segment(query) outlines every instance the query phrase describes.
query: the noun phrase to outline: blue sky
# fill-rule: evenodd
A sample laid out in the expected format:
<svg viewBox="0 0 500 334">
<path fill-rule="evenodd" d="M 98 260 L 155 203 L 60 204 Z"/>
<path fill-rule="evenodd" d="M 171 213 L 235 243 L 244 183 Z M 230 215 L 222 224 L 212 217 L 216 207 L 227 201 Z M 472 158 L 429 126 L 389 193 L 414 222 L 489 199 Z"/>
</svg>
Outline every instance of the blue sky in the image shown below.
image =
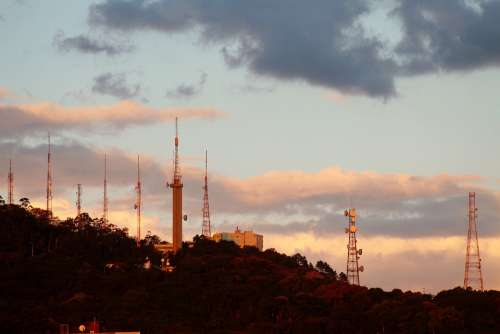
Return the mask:
<svg viewBox="0 0 500 334">
<path fill-rule="evenodd" d="M 470 190 L 482 191 L 488 199 L 488 218 L 497 219 L 500 160 L 497 155 L 499 122 L 500 53 L 481 44 L 484 53 L 472 60 L 440 58 L 444 45 L 435 48 L 441 52 L 411 55 L 417 59 L 431 59 L 426 70 L 413 70 L 412 64 L 388 66 L 381 76 L 371 70 L 385 67 L 378 57 L 370 58 L 374 64 L 363 62 L 361 79 L 348 80 L 357 68 L 344 72 L 345 78 L 322 76 L 312 64 L 311 69 L 293 64 L 294 57 L 282 55 L 282 63 L 274 63 L 273 38 L 290 37 L 290 49 L 302 53 L 301 37 L 269 34 L 264 26 L 275 21 L 263 21 L 263 28 L 241 25 L 250 15 L 240 15 L 237 5 L 231 6 L 234 18 L 217 8 L 222 2 L 213 1 L 215 9 L 198 7 L 198 1 L 187 1 L 184 9 L 179 1 L 161 1 L 160 22 L 148 10 L 148 2 L 139 1 L 130 17 L 119 17 L 123 1 L 86 2 L 5 0 L 0 5 L 0 87 L 11 94 L 0 101 L 5 108 L 50 102 L 63 108 L 109 106 L 127 99 L 152 110 L 174 108 L 180 112 L 181 158 L 186 174 L 187 199 L 186 208 L 194 222 L 186 228 L 186 238 L 196 233 L 202 194 L 198 176 L 204 150 L 209 150 L 209 165 L 214 184 L 213 204 L 214 224 L 230 230 L 237 224 L 250 228 L 272 225 L 289 226 L 324 220 L 331 212 L 316 212 L 317 205 L 332 201 L 334 213 L 349 204 L 350 197 L 362 216 L 365 204 L 365 222 L 376 232 L 380 217 L 393 217 L 395 212 L 404 213 L 404 201 L 451 201 Z M 56 144 L 67 146 L 70 142 L 96 153 L 115 150 L 124 159 L 138 153 L 148 157 L 158 174 L 151 174 L 153 204 L 145 206 L 152 230 L 169 240 L 169 194 L 159 190 L 168 178 L 172 147 L 173 125 L 170 119 L 98 130 L 82 121 L 79 125 L 53 130 Z M 355 22 L 362 22 L 364 33 L 354 30 L 353 44 L 371 45 L 366 36 L 378 39 L 394 63 L 407 54 L 396 50 L 400 42 L 419 26 L 402 27 L 415 10 L 407 1 L 359 1 L 350 4 L 368 5 L 363 14 L 352 14 Z M 278 232 L 270 228 L 266 246 L 276 246 L 287 252 L 299 251 L 314 259 L 321 256 L 343 269 L 342 251 L 332 252 L 332 245 L 317 236 L 318 223 L 305 231 L 291 228 Z M 389 182 L 403 175 L 423 178 L 427 183 L 421 189 L 388 190 L 380 185 L 381 196 L 385 194 L 392 200 L 374 199 L 364 187 L 353 185 L 363 173 L 376 175 L 374 182 Z M 133 197 L 133 170 L 120 170 L 113 193 L 123 224 L 133 228 L 133 210 L 127 216 L 124 202 Z M 0 139 L 19 146 L 2 148 L 2 167 L 10 156 L 22 150 L 28 144 L 41 144 L 49 123 L 42 127 Z M 260 180 L 266 183 L 268 172 L 278 173 L 274 180 L 285 180 L 265 188 L 285 198 L 274 207 L 265 209 L 255 207 Z M 79 172 L 72 167 L 64 170 L 56 195 L 62 200 L 60 216 L 72 211 L 73 193 L 70 178 L 79 179 Z M 129 50 L 113 55 L 102 52 L 85 52 L 73 45 L 62 47 L 64 41 L 81 35 L 101 45 L 119 46 Z M 411 242 L 425 237 L 433 245 L 437 238 L 447 238 L 458 244 L 457 233 L 431 233 L 437 227 L 429 225 L 425 236 L 399 226 L 397 238 Z M 327 31 L 308 30 L 317 13 L 312 10 L 296 16 L 305 23 L 299 29 L 292 23 L 287 29 L 313 34 L 310 39 L 322 47 Z M 99 214 L 100 187 L 98 178 L 89 182 L 86 192 L 91 213 Z M 224 113 L 224 117 L 199 117 L 183 120 L 182 110 L 209 108 Z M 304 192 L 303 186 L 288 189 L 285 185 L 303 177 L 304 183 L 317 176 L 318 187 L 309 189 L 310 196 L 295 197 L 290 194 Z M 343 1 L 333 1 L 332 21 L 340 22 L 349 17 Z M 498 245 L 500 229 L 492 227 L 498 221 L 488 221 L 487 245 Z M 249 57 L 249 63 L 235 66 L 224 58 L 224 46 L 235 56 Z M 323 60 L 320 48 L 306 52 L 300 60 L 308 64 Z M 432 178 L 443 174 L 459 178 L 435 190 Z M 115 79 L 115 86 L 106 81 L 108 91 L 95 89 L 97 78 L 106 74 Z M 192 10 L 194 23 L 190 28 L 176 21 L 175 16 Z M 378 80 L 383 81 L 385 74 L 394 80 L 395 91 L 376 89 Z M 250 43 L 263 43 L 256 49 L 261 58 L 244 49 L 244 37 L 256 38 Z M 453 284 L 445 280 L 424 282 L 430 290 L 460 283 L 459 277 Z M 434 20 L 443 19 L 440 6 L 424 0 Z M 44 198 L 41 191 L 20 185 L 19 189 L 38 201 Z M 399 243 L 381 227 L 379 233 L 366 234 L 367 241 L 385 234 L 389 244 Z M 331 194 L 318 188 L 324 182 L 345 189 Z M 459 8 L 450 5 L 449 13 L 471 17 L 465 5 Z M 368 275 L 367 284 L 388 286 L 389 282 Z M 463 211 L 443 218 L 466 224 Z M 343 170 L 346 178 L 321 172 L 334 167 Z M 400 287 L 415 288 L 421 283 L 401 278 Z M 220 11 L 223 23 L 211 21 L 209 10 Z M 100 23 L 90 20 L 92 8 L 101 10 Z M 126 90 L 128 97 L 110 93 L 114 86 Z M 415 209 L 417 216 L 428 217 L 427 206 Z M 256 1 L 256 18 L 268 20 L 258 8 L 263 2 Z M 330 239 L 340 243 L 343 237 L 340 228 Z M 494 247 L 485 253 L 492 259 L 500 258 Z M 174 96 L 179 87 L 189 88 L 189 94 Z M 495 38 L 495 32 L 481 31 L 483 39 Z M 14 116 L 3 125 L 12 129 L 17 124 Z M 243 199 L 234 203 L 236 210 L 229 208 L 230 196 Z M 463 43 L 467 47 L 469 27 L 465 25 Z M 415 247 L 408 246 L 399 253 L 400 259 Z M 500 288 L 500 277 L 494 273 L 493 286 Z M 437 249 L 430 250 L 418 250 L 424 258 Z M 287 237 L 299 246 L 294 248 L 287 245 Z M 478 1 L 494 15 L 500 13 Z M 475 23 L 488 20 L 484 12 Z M 459 263 L 463 257 L 461 253 L 451 260 Z M 401 15 L 396 15 L 392 10 L 399 6 Z M 481 179 L 470 182 L 469 175 Z M 272 1 L 279 8 L 284 2 Z M 429 39 L 436 38 L 429 29 Z M 276 14 L 276 22 L 284 18 Z M 336 13 L 345 9 L 345 16 Z M 315 247 L 324 243 L 324 250 Z"/>
</svg>

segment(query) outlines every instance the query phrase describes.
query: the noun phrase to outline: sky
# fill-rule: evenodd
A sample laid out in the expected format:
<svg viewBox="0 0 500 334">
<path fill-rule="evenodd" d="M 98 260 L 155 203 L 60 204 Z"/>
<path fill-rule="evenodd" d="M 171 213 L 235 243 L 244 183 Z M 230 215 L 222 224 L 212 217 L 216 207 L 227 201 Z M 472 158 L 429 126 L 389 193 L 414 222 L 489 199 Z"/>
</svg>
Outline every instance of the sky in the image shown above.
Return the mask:
<svg viewBox="0 0 500 334">
<path fill-rule="evenodd" d="M 47 132 L 51 133 L 53 145 L 54 214 L 61 218 L 75 216 L 76 184 L 83 184 L 83 209 L 94 216 L 101 216 L 104 154 L 108 155 L 111 222 L 135 232 L 134 189 L 137 157 L 140 153 L 143 184 L 143 231 L 150 231 L 166 240 L 171 240 L 171 194 L 164 184 L 172 177 L 172 158 L 175 116 L 179 118 L 181 168 L 184 182 L 185 241 L 201 231 L 201 219 L 204 152 L 208 149 L 209 193 L 213 231 L 232 231 L 238 226 L 264 235 L 264 246 L 291 255 L 299 251 L 313 262 L 323 258 L 338 271 L 345 271 L 347 239 L 343 211 L 350 206 L 358 209 L 358 243 L 363 250 L 361 284 L 373 287 L 434 292 L 463 284 L 467 223 L 467 192 L 477 192 L 478 224 L 485 288 L 500 289 L 500 158 L 496 153 L 499 142 L 500 30 L 500 0 L 382 0 L 320 0 L 314 3 L 296 0 L 139 0 L 65 1 L 5 0 L 0 5 L 0 156 L 0 192 L 5 198 L 9 158 L 13 160 L 16 198 L 25 197 L 43 208 L 46 176 Z"/>
</svg>

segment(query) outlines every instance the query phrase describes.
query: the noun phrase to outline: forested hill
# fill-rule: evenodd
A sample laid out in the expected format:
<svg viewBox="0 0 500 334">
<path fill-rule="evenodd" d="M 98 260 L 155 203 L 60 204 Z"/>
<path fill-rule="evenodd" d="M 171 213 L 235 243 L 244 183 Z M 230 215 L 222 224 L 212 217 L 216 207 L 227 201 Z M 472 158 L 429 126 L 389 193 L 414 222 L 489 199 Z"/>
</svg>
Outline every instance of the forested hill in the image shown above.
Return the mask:
<svg viewBox="0 0 500 334">
<path fill-rule="evenodd" d="M 459 288 L 442 292 L 435 296 L 396 290 L 390 292 L 349 285 L 324 262 L 312 265 L 300 254 L 291 257 L 269 250 L 261 252 L 253 248 L 241 249 L 231 242 L 216 243 L 196 236 L 192 247 L 185 245 L 171 261 L 177 269 L 170 273 L 159 270 L 160 255 L 153 250 L 159 238 L 148 235 L 138 248 L 125 230 L 84 214 L 76 221 L 71 219 L 49 223 L 45 211 L 29 207 L 0 205 L 0 333 L 57 333 L 60 322 L 70 324 L 71 331 L 76 331 L 76 326 L 95 318 L 101 321 L 101 330 L 139 330 L 143 333 L 403 333 L 500 333 L 500 293 L 496 291 L 481 292 L 465 291 Z M 142 266 L 146 257 L 152 259 L 154 267 L 146 271 Z"/>
</svg>

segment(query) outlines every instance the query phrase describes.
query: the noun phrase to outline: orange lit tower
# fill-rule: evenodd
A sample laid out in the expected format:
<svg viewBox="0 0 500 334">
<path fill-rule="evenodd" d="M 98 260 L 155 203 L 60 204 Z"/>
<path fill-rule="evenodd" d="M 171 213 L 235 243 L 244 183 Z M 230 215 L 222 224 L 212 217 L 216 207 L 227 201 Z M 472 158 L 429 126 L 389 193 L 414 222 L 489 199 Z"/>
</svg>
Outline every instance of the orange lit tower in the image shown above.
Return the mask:
<svg viewBox="0 0 500 334">
<path fill-rule="evenodd" d="M 12 162 L 13 161 L 9 160 L 9 164 L 8 183 L 8 204 L 11 205 L 14 203 L 14 193 L 13 195 L 14 189 L 14 176 L 12 170 Z"/>
<path fill-rule="evenodd" d="M 356 210 L 354 207 L 344 211 L 345 216 L 348 217 L 348 228 L 345 229 L 345 232 L 349 235 L 347 248 L 348 252 L 347 261 L 347 278 L 349 283 L 355 285 L 360 285 L 359 276 L 359 272 L 363 272 L 364 268 L 363 266 L 359 266 L 358 261 L 362 253 L 362 249 L 357 250 L 357 243 L 356 234 L 357 230 L 356 223 Z"/>
<path fill-rule="evenodd" d="M 182 221 L 183 217 L 182 210 L 182 190 L 183 188 L 182 179 L 179 167 L 178 147 L 179 143 L 178 130 L 178 121 L 176 117 L 175 123 L 176 121 L 175 127 L 176 133 L 175 138 L 174 165 L 173 182 L 167 185 L 172 189 L 173 198 L 172 203 L 172 224 L 173 230 L 172 234 L 173 244 L 173 251 L 175 252 L 181 248 L 182 244 Z"/>
<path fill-rule="evenodd" d="M 51 154 L 51 149 L 50 132 L 48 135 L 48 165 L 47 174 L 46 195 L 46 209 L 48 216 L 49 220 L 51 220 L 53 215 L 52 210 L 52 197 L 53 199 L 52 190 L 52 175 Z"/>
<path fill-rule="evenodd" d="M 136 192 L 136 200 L 135 207 L 137 215 L 137 227 L 136 242 L 138 248 L 140 246 L 141 236 L 141 218 L 142 194 L 142 190 L 140 176 L 140 159 L 138 154 L 137 159 L 137 183 L 135 188 Z"/>
<path fill-rule="evenodd" d="M 477 209 L 475 203 L 475 192 L 469 192 L 468 219 L 469 217 L 468 229 L 468 233 L 466 253 L 464 284 L 464 289 L 470 288 L 483 291 L 483 280 L 481 266 L 481 260 L 479 248 L 477 228 Z"/>
<path fill-rule="evenodd" d="M 204 191 L 203 204 L 202 215 L 203 213 L 202 231 L 202 235 L 208 238 L 212 237 L 211 236 L 211 232 L 210 213 L 209 209 L 208 188 L 208 171 L 207 165 L 208 167 L 207 158 L 207 152 L 206 150 L 205 163 L 205 170 L 204 185 L 203 189 Z"/>
</svg>

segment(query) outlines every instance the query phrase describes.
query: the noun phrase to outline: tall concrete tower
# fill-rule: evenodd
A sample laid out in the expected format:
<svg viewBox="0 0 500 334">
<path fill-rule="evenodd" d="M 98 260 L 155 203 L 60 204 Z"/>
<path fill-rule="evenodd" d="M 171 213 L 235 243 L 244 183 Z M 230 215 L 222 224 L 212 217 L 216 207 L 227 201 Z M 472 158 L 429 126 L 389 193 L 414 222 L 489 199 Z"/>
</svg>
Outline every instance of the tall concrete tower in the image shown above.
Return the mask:
<svg viewBox="0 0 500 334">
<path fill-rule="evenodd" d="M 464 280 L 464 289 L 470 288 L 483 291 L 483 279 L 481 267 L 481 261 L 478 238 L 477 227 L 477 210 L 475 202 L 475 192 L 469 192 L 468 219 L 468 234 L 466 252 L 466 256 Z"/>
<path fill-rule="evenodd" d="M 360 285 L 359 272 L 363 272 L 364 268 L 363 266 L 359 266 L 358 260 L 362 254 L 362 249 L 358 250 L 357 246 L 356 231 L 357 233 L 356 220 L 356 208 L 351 208 L 343 213 L 348 217 L 348 228 L 345 229 L 345 232 L 349 235 L 347 248 L 348 252 L 347 261 L 347 267 L 346 271 L 349 284 Z"/>
<path fill-rule="evenodd" d="M 211 231 L 210 212 L 209 208 L 208 187 L 208 175 L 207 152 L 206 150 L 205 163 L 205 171 L 204 184 L 203 191 L 204 189 L 203 203 L 202 216 L 203 214 L 202 229 L 202 235 L 208 238 L 212 237 L 211 236 Z"/>
<path fill-rule="evenodd" d="M 172 204 L 172 225 L 173 229 L 172 233 L 173 243 L 173 251 L 175 252 L 181 248 L 182 244 L 182 222 L 183 218 L 182 207 L 182 190 L 183 188 L 182 179 L 179 166 L 178 145 L 179 145 L 178 128 L 178 121 L 176 117 L 175 125 L 176 133 L 175 138 L 174 165 L 173 182 L 170 183 L 169 186 L 172 190 L 173 199 Z"/>
</svg>

